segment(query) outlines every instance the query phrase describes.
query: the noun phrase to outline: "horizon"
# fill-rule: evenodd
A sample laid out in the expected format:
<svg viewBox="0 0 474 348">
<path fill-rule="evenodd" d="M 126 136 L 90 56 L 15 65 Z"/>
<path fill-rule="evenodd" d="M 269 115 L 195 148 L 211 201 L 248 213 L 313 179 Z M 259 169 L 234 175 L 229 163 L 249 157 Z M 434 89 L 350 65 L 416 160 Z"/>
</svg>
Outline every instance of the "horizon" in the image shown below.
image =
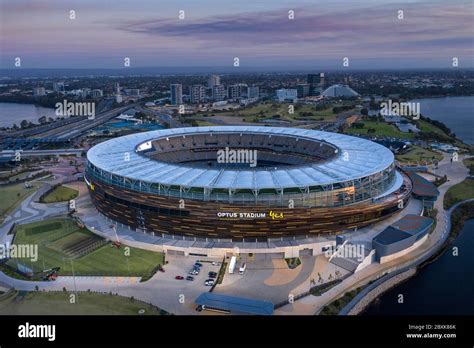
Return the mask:
<svg viewBox="0 0 474 348">
<path fill-rule="evenodd" d="M 32 0 L 20 0 L 13 2 L 0 0 L 2 26 L 0 69 L 15 69 L 14 60 L 21 57 L 21 69 L 110 69 L 200 67 L 233 67 L 233 58 L 238 57 L 240 61 L 239 69 L 317 69 L 321 70 L 408 69 L 451 69 L 454 56 L 459 59 L 459 68 L 474 68 L 473 15 L 468 9 L 474 5 L 468 0 L 455 0 L 448 3 L 438 0 L 366 0 L 355 3 L 347 0 L 338 0 L 328 3 L 317 0 L 296 0 L 290 4 L 282 0 L 277 0 L 263 4 L 248 0 L 236 3 L 208 0 L 197 3 L 190 0 L 184 0 L 178 5 L 170 0 L 164 0 L 157 3 L 150 0 L 117 3 L 111 6 L 106 2 L 97 3 L 91 0 L 81 2 L 53 0 L 40 3 Z M 349 57 L 349 67 L 342 67 L 343 57 Z M 124 67 L 124 58 L 130 58 L 130 67 Z M 403 10 L 403 19 L 397 19 L 397 13 Z M 184 11 L 184 19 L 178 19 L 180 10 Z M 294 19 L 288 19 L 290 9 L 294 14 Z M 70 10 L 74 11 L 74 19 L 70 19 Z"/>
</svg>

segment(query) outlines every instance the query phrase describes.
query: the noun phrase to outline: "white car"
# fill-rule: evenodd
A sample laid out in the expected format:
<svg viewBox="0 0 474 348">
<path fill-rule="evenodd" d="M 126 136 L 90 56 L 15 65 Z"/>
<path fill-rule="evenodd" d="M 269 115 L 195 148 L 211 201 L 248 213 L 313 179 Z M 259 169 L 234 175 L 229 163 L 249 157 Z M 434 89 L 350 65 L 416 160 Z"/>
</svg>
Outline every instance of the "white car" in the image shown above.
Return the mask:
<svg viewBox="0 0 474 348">
<path fill-rule="evenodd" d="M 215 283 L 216 282 L 212 279 L 209 279 L 205 281 L 205 286 L 213 286 Z"/>
</svg>

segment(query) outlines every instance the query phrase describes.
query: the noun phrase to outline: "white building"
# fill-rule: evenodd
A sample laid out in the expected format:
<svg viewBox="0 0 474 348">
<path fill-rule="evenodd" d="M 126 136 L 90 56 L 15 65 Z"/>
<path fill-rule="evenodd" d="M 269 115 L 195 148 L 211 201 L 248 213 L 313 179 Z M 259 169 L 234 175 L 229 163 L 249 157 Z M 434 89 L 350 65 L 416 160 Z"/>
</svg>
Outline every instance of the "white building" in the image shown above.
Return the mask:
<svg viewBox="0 0 474 348">
<path fill-rule="evenodd" d="M 287 102 L 289 101 L 294 103 L 297 102 L 297 89 L 280 89 L 276 91 L 276 95 L 278 99 L 279 102 Z"/>
<path fill-rule="evenodd" d="M 198 103 L 204 100 L 206 96 L 206 88 L 202 85 L 194 85 L 190 87 L 189 90 L 190 99 L 192 103 Z"/>
<path fill-rule="evenodd" d="M 65 87 L 64 82 L 54 82 L 53 85 L 53 91 L 59 93 L 65 92 Z"/>
<path fill-rule="evenodd" d="M 212 88 L 217 85 L 220 85 L 220 76 L 218 75 L 211 75 L 208 80 L 208 87 Z"/>
<path fill-rule="evenodd" d="M 33 88 L 33 96 L 37 97 L 44 96 L 46 95 L 46 91 L 44 87 L 37 87 Z"/>
<path fill-rule="evenodd" d="M 245 84 L 236 84 L 232 85 L 229 85 L 227 89 L 227 95 L 229 99 L 237 99 L 242 98 L 247 89 L 248 86 Z"/>
<path fill-rule="evenodd" d="M 212 87 L 212 94 L 213 100 L 218 101 L 220 101 L 225 100 L 226 96 L 226 92 L 225 87 L 224 85 L 216 85 Z"/>
<path fill-rule="evenodd" d="M 251 99 L 260 97 L 259 96 L 259 87 L 257 86 L 248 86 L 247 89 L 247 98 Z"/>
<path fill-rule="evenodd" d="M 93 98 L 99 98 L 103 97 L 103 91 L 100 89 L 93 89 L 91 92 L 92 99 Z"/>
</svg>

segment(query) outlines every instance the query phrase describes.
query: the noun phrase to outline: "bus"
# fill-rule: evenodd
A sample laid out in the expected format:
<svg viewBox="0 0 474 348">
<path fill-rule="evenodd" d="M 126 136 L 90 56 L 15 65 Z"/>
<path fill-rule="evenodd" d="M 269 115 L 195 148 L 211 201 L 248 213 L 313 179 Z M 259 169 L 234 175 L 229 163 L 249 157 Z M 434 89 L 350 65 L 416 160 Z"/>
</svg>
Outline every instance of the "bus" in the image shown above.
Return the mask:
<svg viewBox="0 0 474 348">
<path fill-rule="evenodd" d="M 229 274 L 233 274 L 234 272 L 235 267 L 236 263 L 236 256 L 232 256 L 232 257 L 229 264 Z"/>
</svg>

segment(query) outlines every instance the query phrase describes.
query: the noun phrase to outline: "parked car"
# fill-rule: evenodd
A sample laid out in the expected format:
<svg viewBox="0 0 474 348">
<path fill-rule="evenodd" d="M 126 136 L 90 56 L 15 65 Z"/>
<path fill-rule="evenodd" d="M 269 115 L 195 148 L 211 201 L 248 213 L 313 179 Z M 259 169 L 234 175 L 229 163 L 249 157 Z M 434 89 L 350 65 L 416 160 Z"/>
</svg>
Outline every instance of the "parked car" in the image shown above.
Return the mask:
<svg viewBox="0 0 474 348">
<path fill-rule="evenodd" d="M 214 266 L 218 266 L 221 264 L 219 262 L 213 261 L 211 264 Z"/>
<path fill-rule="evenodd" d="M 215 272 L 209 272 L 208 275 L 210 278 L 216 278 L 217 277 L 217 273 Z"/>
<path fill-rule="evenodd" d="M 174 278 L 177 280 L 182 280 L 185 278 L 183 276 L 179 276 L 179 275 Z"/>
<path fill-rule="evenodd" d="M 214 279 L 207 279 L 205 282 L 205 286 L 213 286 L 215 282 Z"/>
<path fill-rule="evenodd" d="M 194 277 L 190 276 L 188 276 L 187 275 L 186 280 L 190 281 L 194 281 Z"/>
<path fill-rule="evenodd" d="M 199 262 L 195 262 L 194 266 L 202 267 L 203 265 L 203 264 Z"/>
</svg>

